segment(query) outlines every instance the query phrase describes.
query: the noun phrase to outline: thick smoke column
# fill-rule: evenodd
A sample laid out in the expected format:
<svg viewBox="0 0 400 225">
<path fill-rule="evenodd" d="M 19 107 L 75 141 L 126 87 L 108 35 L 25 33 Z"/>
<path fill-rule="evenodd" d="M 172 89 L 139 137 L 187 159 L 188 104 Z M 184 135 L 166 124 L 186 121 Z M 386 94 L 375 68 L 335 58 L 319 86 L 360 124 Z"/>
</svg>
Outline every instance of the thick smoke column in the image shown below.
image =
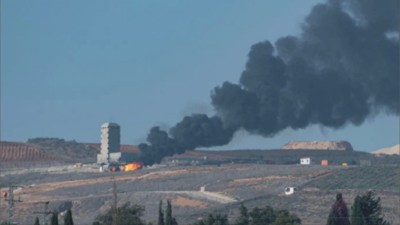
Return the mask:
<svg viewBox="0 0 400 225">
<path fill-rule="evenodd" d="M 246 68 L 240 79 L 240 84 L 225 83 L 214 90 L 212 101 L 219 114 L 227 125 L 232 125 L 238 128 L 242 127 L 250 132 L 267 136 L 271 136 L 288 127 L 295 129 L 306 127 L 311 124 L 321 124 L 329 127 L 338 128 L 350 123 L 360 125 L 372 111 L 383 109 L 388 112 L 399 114 L 399 43 L 398 36 L 394 39 L 390 39 L 390 34 L 399 34 L 399 1 L 339 1 L 335 0 L 328 3 L 315 6 L 303 25 L 303 31 L 300 37 L 289 36 L 281 38 L 276 42 L 275 47 L 268 41 L 256 44 L 252 46 Z"/>
<path fill-rule="evenodd" d="M 382 111 L 399 115 L 400 110 L 399 61 L 400 2 L 396 0 L 377 1 L 373 0 L 332 0 L 324 4 L 315 5 L 302 26 L 302 32 L 299 37 L 289 36 L 280 38 L 273 46 L 269 41 L 260 42 L 252 46 L 248 56 L 248 61 L 238 84 L 226 82 L 221 86 L 214 88 L 211 98 L 218 115 L 210 118 L 205 115 L 195 115 L 185 118 L 170 130 L 170 134 L 153 127 L 148 137 L 149 144 L 141 144 L 142 156 L 148 164 L 160 161 L 163 157 L 189 149 L 228 144 L 237 129 L 244 129 L 251 133 L 271 137 L 286 128 L 299 129 L 314 124 L 319 124 L 334 128 L 340 128 L 348 124 L 360 125 L 373 112 Z"/>
<path fill-rule="evenodd" d="M 193 149 L 200 146 L 204 147 L 208 147 L 220 145 L 224 145 L 230 142 L 231 139 L 235 130 L 224 127 L 222 120 L 218 117 L 209 117 L 206 115 L 196 114 L 189 117 L 186 117 L 174 127 L 170 131 L 173 137 L 174 138 L 169 137 L 168 133 L 159 129 L 159 127 L 153 127 L 148 135 L 147 140 L 149 144 L 143 144 L 139 145 L 141 152 L 141 160 L 144 164 L 149 165 L 160 162 L 163 157 L 172 155 L 177 153 L 179 154 L 189 149 Z"/>
</svg>

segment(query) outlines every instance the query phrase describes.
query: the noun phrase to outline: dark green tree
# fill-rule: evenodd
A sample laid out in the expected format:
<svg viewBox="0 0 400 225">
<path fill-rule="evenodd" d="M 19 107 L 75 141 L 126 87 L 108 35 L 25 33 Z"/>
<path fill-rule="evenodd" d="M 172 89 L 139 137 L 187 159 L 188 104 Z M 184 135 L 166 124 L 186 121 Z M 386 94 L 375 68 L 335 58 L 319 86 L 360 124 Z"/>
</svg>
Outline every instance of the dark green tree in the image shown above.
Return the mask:
<svg viewBox="0 0 400 225">
<path fill-rule="evenodd" d="M 361 196 L 357 196 L 354 201 L 352 208 L 351 219 L 353 225 L 389 225 L 389 222 L 385 221 L 381 211 L 381 207 L 380 198 L 375 196 L 374 192 L 370 191 Z"/>
<path fill-rule="evenodd" d="M 172 218 L 172 208 L 171 201 L 169 200 L 167 200 L 167 207 L 165 211 L 165 223 L 163 224 L 168 225 L 178 225 L 176 220 L 173 216 Z"/>
<path fill-rule="evenodd" d="M 131 206 L 129 202 L 122 205 L 123 206 L 117 208 L 116 212 L 117 224 L 120 225 L 145 225 L 144 220 L 143 222 L 141 218 L 143 215 L 144 209 L 142 206 L 136 205 L 132 205 Z M 103 225 L 111 225 L 112 223 L 112 209 L 109 209 L 105 214 L 99 215 L 95 220 L 99 222 Z"/>
<path fill-rule="evenodd" d="M 301 220 L 298 216 L 294 214 L 290 214 L 287 210 L 280 210 L 276 215 L 275 221 L 270 225 L 301 225 Z"/>
<path fill-rule="evenodd" d="M 250 217 L 250 225 L 268 225 L 275 221 L 276 216 L 274 211 L 272 207 L 268 206 L 265 207 L 261 209 L 257 207 L 253 208 L 251 212 L 249 213 Z"/>
<path fill-rule="evenodd" d="M 361 198 L 360 196 L 356 196 L 356 197 L 353 204 L 351 208 L 351 225 L 365 225 L 366 223 L 364 216 L 362 211 Z"/>
<path fill-rule="evenodd" d="M 52 213 L 51 221 L 51 225 L 59 225 L 58 220 L 58 214 L 55 212 Z"/>
<path fill-rule="evenodd" d="M 93 225 L 100 225 L 102 224 L 98 221 L 96 221 L 91 224 Z"/>
<path fill-rule="evenodd" d="M 229 225 L 228 218 L 227 220 L 227 215 L 215 214 L 217 215 L 209 214 L 206 218 L 196 222 L 194 225 Z"/>
<path fill-rule="evenodd" d="M 341 193 L 338 193 L 336 196 L 336 200 L 334 204 L 332 206 L 328 217 L 327 224 L 328 225 L 350 225 L 349 216 L 348 210 L 346 204 L 343 199 Z"/>
<path fill-rule="evenodd" d="M 72 217 L 72 213 L 71 209 L 68 209 L 66 215 L 65 213 L 64 221 L 64 225 L 74 225 L 73 219 Z"/>
<path fill-rule="evenodd" d="M 238 218 L 236 219 L 235 224 L 236 225 L 249 225 L 249 216 L 247 208 L 242 204 L 244 203 L 241 203 L 239 207 L 239 209 L 240 213 Z"/>
<path fill-rule="evenodd" d="M 164 225 L 164 215 L 162 207 L 162 202 L 160 199 L 159 206 L 158 221 L 158 223 L 156 224 L 160 225 Z"/>
<path fill-rule="evenodd" d="M 0 223 L 0 225 L 13 225 L 11 223 L 4 221 Z"/>
<path fill-rule="evenodd" d="M 35 219 L 34 225 L 40 225 L 39 218 L 37 216 Z"/>
<path fill-rule="evenodd" d="M 172 225 L 172 208 L 170 200 L 167 200 L 167 207 L 165 213 L 165 225 Z"/>
</svg>

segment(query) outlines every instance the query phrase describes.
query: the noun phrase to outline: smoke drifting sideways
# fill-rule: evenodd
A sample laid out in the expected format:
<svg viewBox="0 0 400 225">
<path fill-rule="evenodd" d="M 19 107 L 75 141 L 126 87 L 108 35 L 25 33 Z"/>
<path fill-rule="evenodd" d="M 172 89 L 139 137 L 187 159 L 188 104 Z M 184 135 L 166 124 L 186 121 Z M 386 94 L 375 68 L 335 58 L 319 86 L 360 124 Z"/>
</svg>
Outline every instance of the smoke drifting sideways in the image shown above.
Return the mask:
<svg viewBox="0 0 400 225">
<path fill-rule="evenodd" d="M 142 161 L 147 164 L 159 163 L 163 157 L 199 147 L 208 147 L 229 144 L 236 130 L 243 129 L 253 134 L 272 137 L 286 128 L 299 129 L 315 124 L 333 128 L 341 128 L 349 124 L 360 125 L 370 116 L 382 111 L 391 114 L 399 115 L 400 110 L 399 65 L 400 1 L 396 0 L 377 1 L 373 0 L 333 0 L 314 6 L 302 25 L 302 32 L 298 37 L 290 36 L 279 38 L 274 45 L 267 41 L 257 43 L 252 46 L 248 55 L 248 61 L 238 84 L 226 82 L 212 90 L 211 101 L 217 113 L 214 117 L 198 114 L 186 117 L 168 132 L 160 130 L 157 126 L 151 129 L 147 139 L 148 143 L 140 145 Z"/>
</svg>

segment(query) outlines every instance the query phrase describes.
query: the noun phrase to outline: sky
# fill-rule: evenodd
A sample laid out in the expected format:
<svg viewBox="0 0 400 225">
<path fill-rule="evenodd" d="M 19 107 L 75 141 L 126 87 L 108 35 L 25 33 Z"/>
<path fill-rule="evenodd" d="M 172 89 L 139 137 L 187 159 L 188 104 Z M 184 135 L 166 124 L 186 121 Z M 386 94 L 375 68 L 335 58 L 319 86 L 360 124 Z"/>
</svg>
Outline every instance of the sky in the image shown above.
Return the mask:
<svg viewBox="0 0 400 225">
<path fill-rule="evenodd" d="M 109 121 L 118 123 L 121 127 L 121 142 L 125 144 L 138 144 L 145 141 L 150 127 L 157 125 L 164 129 L 170 129 L 185 116 L 194 113 L 215 114 L 210 98 L 211 91 L 225 81 L 237 83 L 246 63 L 249 50 L 253 44 L 267 40 L 273 42 L 282 36 L 299 34 L 304 18 L 319 0 L 297 1 L 288 0 L 270 1 L 257 0 L 247 1 L 232 0 L 228 1 L 163 1 L 159 0 L 141 1 L 122 0 L 118 1 L 90 0 L 84 1 L 2 0 L 1 5 L 1 108 L 0 126 L 2 141 L 25 141 L 30 138 L 41 137 L 54 137 L 83 142 L 100 142 L 100 125 Z M 348 125 L 340 129 L 333 129 L 315 125 L 299 130 L 287 129 L 270 138 L 247 134 L 244 130 L 237 132 L 231 143 L 226 146 L 210 148 L 214 150 L 229 149 L 267 149 L 278 148 L 290 141 L 303 140 L 348 140 L 356 150 L 370 151 L 399 144 L 400 117 L 378 111 L 360 126 Z"/>
</svg>

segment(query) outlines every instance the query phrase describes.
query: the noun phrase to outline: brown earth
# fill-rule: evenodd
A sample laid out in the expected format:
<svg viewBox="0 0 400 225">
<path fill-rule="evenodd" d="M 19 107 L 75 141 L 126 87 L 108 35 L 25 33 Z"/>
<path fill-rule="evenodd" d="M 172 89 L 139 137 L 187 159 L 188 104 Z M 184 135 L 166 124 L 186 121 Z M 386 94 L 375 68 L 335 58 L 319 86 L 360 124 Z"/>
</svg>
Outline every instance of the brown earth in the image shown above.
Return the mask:
<svg viewBox="0 0 400 225">
<path fill-rule="evenodd" d="M 255 183 L 268 181 L 282 179 L 284 179 L 293 178 L 289 176 L 268 176 L 266 177 L 249 178 L 237 179 L 234 180 L 230 183 Z"/>
<path fill-rule="evenodd" d="M 202 201 L 196 200 L 191 199 L 180 196 L 178 196 L 174 198 L 171 203 L 174 205 L 184 207 L 194 207 L 205 208 L 209 205 L 207 203 Z"/>
</svg>

